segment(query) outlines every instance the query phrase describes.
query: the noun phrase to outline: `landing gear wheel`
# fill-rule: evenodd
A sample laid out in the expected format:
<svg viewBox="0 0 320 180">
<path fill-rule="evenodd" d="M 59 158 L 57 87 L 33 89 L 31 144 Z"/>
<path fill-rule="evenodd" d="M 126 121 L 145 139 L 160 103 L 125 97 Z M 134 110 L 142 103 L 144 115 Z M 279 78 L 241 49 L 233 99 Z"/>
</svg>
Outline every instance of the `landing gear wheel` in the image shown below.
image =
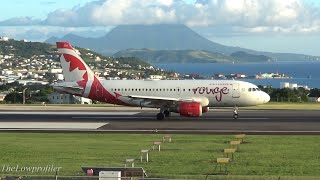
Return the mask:
<svg viewBox="0 0 320 180">
<path fill-rule="evenodd" d="M 238 119 L 238 114 L 234 114 L 233 117 L 234 119 Z"/>
<path fill-rule="evenodd" d="M 163 113 L 158 113 L 156 116 L 157 120 L 163 120 L 165 118 L 165 114 Z"/>
<path fill-rule="evenodd" d="M 164 113 L 165 117 L 169 117 L 170 115 L 170 111 L 166 110 L 162 113 Z"/>
</svg>

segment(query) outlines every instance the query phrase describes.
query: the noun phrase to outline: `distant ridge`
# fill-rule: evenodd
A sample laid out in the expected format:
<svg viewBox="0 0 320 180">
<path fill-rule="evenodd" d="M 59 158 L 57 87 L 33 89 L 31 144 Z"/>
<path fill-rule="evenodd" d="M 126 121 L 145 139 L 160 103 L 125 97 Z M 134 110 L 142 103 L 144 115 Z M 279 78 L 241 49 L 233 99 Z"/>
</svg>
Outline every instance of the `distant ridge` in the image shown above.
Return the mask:
<svg viewBox="0 0 320 180">
<path fill-rule="evenodd" d="M 157 50 L 149 49 L 143 48 L 145 49 L 129 49 L 117 52 L 112 56 L 119 57 L 135 57 L 144 60 L 149 63 L 169 63 L 173 62 L 188 63 L 240 63 L 259 62 L 263 62 L 261 63 L 268 62 L 271 58 L 263 55 L 254 55 L 247 53 L 239 51 L 230 55 L 223 54 L 219 53 L 214 53 L 209 51 L 199 50 Z"/>
<path fill-rule="evenodd" d="M 303 61 L 316 60 L 317 57 L 299 54 L 281 53 L 261 52 L 243 48 L 222 45 L 211 41 L 203 37 L 186 26 L 181 24 L 160 24 L 158 25 L 119 25 L 113 29 L 103 37 L 95 38 L 86 38 L 71 34 L 66 35 L 62 38 L 50 38 L 45 42 L 50 43 L 54 43 L 57 41 L 69 41 L 77 46 L 85 48 L 89 48 L 100 53 L 107 55 L 111 55 L 117 52 L 132 48 L 139 49 L 147 48 L 157 50 L 197 50 L 208 51 L 212 53 L 218 53 L 228 55 L 238 52 L 245 52 L 247 56 L 258 55 L 268 56 L 271 61 Z M 179 60 L 177 59 L 172 62 L 179 62 Z M 254 57 L 258 59 L 258 56 Z"/>
</svg>

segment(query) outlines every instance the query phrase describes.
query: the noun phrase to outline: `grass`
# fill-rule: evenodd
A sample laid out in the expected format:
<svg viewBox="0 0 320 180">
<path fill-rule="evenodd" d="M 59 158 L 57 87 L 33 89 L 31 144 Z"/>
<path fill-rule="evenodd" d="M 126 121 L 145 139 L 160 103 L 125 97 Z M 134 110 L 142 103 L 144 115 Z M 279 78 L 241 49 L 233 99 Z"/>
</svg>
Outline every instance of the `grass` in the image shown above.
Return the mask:
<svg viewBox="0 0 320 180">
<path fill-rule="evenodd" d="M 285 102 L 287 103 L 281 102 L 269 102 L 269 103 L 261 105 L 249 107 L 241 107 L 241 109 L 255 109 L 260 110 L 269 109 L 276 110 L 274 109 L 281 110 L 287 110 L 285 109 L 292 110 L 319 110 L 320 108 L 320 103 L 295 103 Z"/>
<path fill-rule="evenodd" d="M 126 158 L 134 158 L 139 159 L 141 149 L 151 148 L 152 142 L 161 139 L 163 135 L 157 134 L 71 134 L 21 133 L 0 133 L 0 149 L 1 147 L 0 159 L 1 171 L 4 165 L 35 166 L 43 166 L 52 165 L 62 167 L 59 175 L 75 175 L 82 174 L 80 166 L 123 166 Z M 230 174 L 229 178 L 242 179 L 256 179 L 255 176 L 270 177 L 286 176 L 290 179 L 293 176 L 297 177 L 306 176 L 309 178 L 320 176 L 320 155 L 319 151 L 320 147 L 320 136 L 246 136 L 247 143 L 240 146 L 240 152 L 235 154 L 235 160 L 229 167 Z M 150 151 L 150 163 L 136 161 L 136 166 L 142 166 L 150 177 L 173 177 L 197 179 L 204 179 L 204 175 L 213 171 L 214 165 L 213 160 L 219 157 L 223 157 L 222 149 L 229 147 L 227 141 L 232 139 L 233 135 L 173 135 L 173 142 L 162 144 L 162 152 Z M 20 174 L 17 172 L 10 172 L 2 171 L 1 174 Z M 32 174 L 29 171 L 22 174 Z M 48 173 L 41 173 L 49 175 Z"/>
</svg>

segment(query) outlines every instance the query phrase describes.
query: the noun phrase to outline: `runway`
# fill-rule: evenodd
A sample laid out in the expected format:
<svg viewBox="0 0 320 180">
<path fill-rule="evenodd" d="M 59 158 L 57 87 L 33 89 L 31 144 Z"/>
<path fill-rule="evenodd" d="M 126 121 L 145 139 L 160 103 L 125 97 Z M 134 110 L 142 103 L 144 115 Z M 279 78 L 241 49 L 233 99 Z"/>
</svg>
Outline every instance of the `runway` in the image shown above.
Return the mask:
<svg viewBox="0 0 320 180">
<path fill-rule="evenodd" d="M 116 133 L 173 133 L 210 134 L 226 134 L 235 133 L 258 134 L 320 134 L 320 111 L 288 110 L 239 110 L 239 119 L 232 119 L 232 109 L 215 109 L 203 114 L 203 116 L 198 118 L 182 117 L 175 113 L 171 113 L 171 117 L 161 121 L 155 119 L 155 115 L 158 111 L 153 110 L 125 109 L 120 109 L 116 111 L 107 107 L 104 111 L 98 110 L 41 110 L 43 111 L 35 110 L 29 111 L 17 110 L 4 110 L 0 111 L 0 131 L 20 131 L 27 132 L 31 131 L 44 132 L 93 132 Z"/>
</svg>

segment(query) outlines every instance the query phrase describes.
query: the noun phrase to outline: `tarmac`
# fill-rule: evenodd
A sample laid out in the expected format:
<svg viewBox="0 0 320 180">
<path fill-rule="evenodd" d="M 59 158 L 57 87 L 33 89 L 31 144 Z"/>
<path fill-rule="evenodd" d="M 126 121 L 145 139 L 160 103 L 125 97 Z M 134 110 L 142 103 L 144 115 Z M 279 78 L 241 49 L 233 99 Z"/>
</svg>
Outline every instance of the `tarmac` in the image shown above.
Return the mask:
<svg viewBox="0 0 320 180">
<path fill-rule="evenodd" d="M 117 133 L 169 133 L 173 134 L 178 133 L 201 134 L 234 134 L 238 133 L 255 134 L 273 134 L 312 135 L 316 135 L 320 134 L 320 111 L 312 110 L 238 110 L 239 115 L 239 119 L 233 119 L 233 114 L 232 109 L 211 109 L 200 117 L 193 118 L 191 117 L 183 117 L 176 113 L 171 113 L 171 116 L 163 120 L 156 120 L 155 116 L 159 110 L 145 108 L 141 110 L 140 108 L 124 107 L 113 106 L 109 107 L 78 107 L 60 106 L 56 107 L 42 106 L 27 107 L 23 106 L 0 106 L 0 131 L 13 132 L 90 132 Z"/>
</svg>

